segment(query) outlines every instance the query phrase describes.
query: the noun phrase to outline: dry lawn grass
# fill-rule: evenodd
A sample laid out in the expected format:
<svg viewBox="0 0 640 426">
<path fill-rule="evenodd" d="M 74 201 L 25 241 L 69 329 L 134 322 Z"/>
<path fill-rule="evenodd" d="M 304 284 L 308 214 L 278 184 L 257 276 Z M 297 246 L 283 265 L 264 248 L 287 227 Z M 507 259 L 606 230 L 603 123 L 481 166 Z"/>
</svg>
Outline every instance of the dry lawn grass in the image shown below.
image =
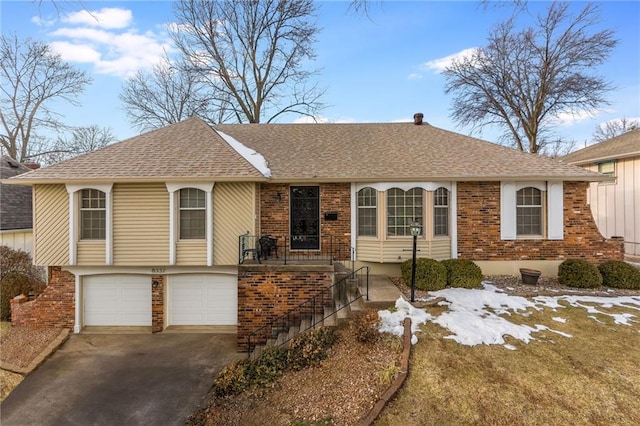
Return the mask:
<svg viewBox="0 0 640 426">
<path fill-rule="evenodd" d="M 589 317 L 584 309 L 567 308 L 554 312 L 549 309 L 533 313 L 528 318 L 513 314 L 509 319 L 513 322 L 530 325 L 541 324 L 574 336 L 569 338 L 547 331 L 533 334 L 537 340 L 526 344 L 511 338 L 509 342 L 518 348 L 512 351 L 498 345 L 469 347 L 443 338 L 449 332 L 432 323 L 426 325 L 412 353 L 409 378 L 395 400 L 386 407 L 375 425 L 450 425 L 454 424 L 495 425 L 568 425 L 640 425 L 640 326 L 637 322 L 633 326 L 615 325 L 610 317 L 599 315 L 598 322 Z M 567 323 L 552 321 L 553 316 L 565 318 Z M 604 312 L 623 312 L 619 309 L 607 309 L 599 307 Z M 433 314 L 442 312 L 442 308 L 428 309 Z M 626 310 L 638 316 L 638 311 Z"/>
</svg>

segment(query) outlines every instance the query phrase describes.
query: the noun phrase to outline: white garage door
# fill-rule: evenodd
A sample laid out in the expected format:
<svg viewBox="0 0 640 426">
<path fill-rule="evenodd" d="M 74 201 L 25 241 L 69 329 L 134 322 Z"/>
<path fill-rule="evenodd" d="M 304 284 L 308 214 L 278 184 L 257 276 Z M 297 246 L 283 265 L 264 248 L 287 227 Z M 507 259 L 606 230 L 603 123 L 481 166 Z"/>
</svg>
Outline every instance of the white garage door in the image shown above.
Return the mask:
<svg viewBox="0 0 640 426">
<path fill-rule="evenodd" d="M 230 275 L 198 274 L 169 275 L 168 288 L 168 325 L 237 325 L 237 277 Z"/>
<path fill-rule="evenodd" d="M 103 275 L 99 276 L 88 276 L 83 279 L 84 305 L 84 326 L 148 326 L 152 325 L 151 300 L 151 281 L 149 276 L 137 275 Z"/>
</svg>

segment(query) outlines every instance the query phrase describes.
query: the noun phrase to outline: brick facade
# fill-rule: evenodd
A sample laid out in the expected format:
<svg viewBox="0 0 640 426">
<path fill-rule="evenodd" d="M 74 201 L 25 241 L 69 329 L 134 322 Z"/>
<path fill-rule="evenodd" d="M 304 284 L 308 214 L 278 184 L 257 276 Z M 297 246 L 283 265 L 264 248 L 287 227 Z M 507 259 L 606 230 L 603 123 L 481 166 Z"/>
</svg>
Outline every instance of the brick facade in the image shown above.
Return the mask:
<svg viewBox="0 0 640 426">
<path fill-rule="evenodd" d="M 350 183 L 322 183 L 318 185 L 320 189 L 320 216 L 321 236 L 326 237 L 331 236 L 340 238 L 346 242 L 350 242 L 351 222 L 350 191 Z M 289 206 L 290 184 L 274 184 L 262 183 L 260 187 L 260 235 L 271 235 L 275 237 L 289 236 Z M 337 212 L 337 220 L 326 220 L 324 216 L 328 212 Z"/>
<path fill-rule="evenodd" d="M 624 256 L 623 243 L 617 239 L 606 239 L 600 234 L 594 221 L 586 198 L 587 182 L 564 182 L 564 240 L 500 240 L 500 182 L 460 182 L 457 186 L 458 214 L 458 257 L 479 261 L 503 260 L 548 260 L 583 259 L 591 262 L 598 263 L 608 260 L 622 260 Z"/>
<path fill-rule="evenodd" d="M 154 333 L 163 331 L 164 327 L 165 301 L 165 284 L 166 280 L 164 275 L 152 275 L 152 332 Z"/>
<path fill-rule="evenodd" d="M 334 282 L 334 268 L 329 265 L 240 265 L 238 269 L 238 311 L 237 346 L 239 351 L 246 350 L 246 336 L 268 322 L 287 312 L 301 303 L 318 294 L 322 288 L 330 287 Z"/>
<path fill-rule="evenodd" d="M 60 266 L 49 267 L 49 283 L 43 292 L 35 300 L 29 301 L 25 298 L 16 298 L 11 301 L 11 321 L 13 326 L 52 327 L 73 329 L 75 317 L 75 277 L 72 273 L 61 270 Z"/>
</svg>

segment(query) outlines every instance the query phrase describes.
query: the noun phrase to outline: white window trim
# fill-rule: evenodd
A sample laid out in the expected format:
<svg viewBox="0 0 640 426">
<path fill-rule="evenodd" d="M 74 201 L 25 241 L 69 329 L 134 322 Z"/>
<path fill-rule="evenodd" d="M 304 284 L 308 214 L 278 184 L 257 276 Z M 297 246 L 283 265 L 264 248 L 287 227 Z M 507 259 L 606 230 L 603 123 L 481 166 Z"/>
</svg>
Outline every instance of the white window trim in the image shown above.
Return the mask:
<svg viewBox="0 0 640 426">
<path fill-rule="evenodd" d="M 170 208 L 169 253 L 169 265 L 175 265 L 177 261 L 177 240 L 178 212 L 177 210 L 179 189 L 192 188 L 201 190 L 206 193 L 206 228 L 205 232 L 207 252 L 206 254 L 207 266 L 213 266 L 213 205 L 212 192 L 215 182 L 204 183 L 200 182 L 182 183 L 171 183 L 167 182 L 166 186 L 169 193 Z"/>
<path fill-rule="evenodd" d="M 543 215 L 546 212 L 545 222 L 547 227 L 546 232 L 546 236 L 542 236 L 543 239 L 554 240 L 564 240 L 564 217 L 563 212 L 564 210 L 563 181 L 553 182 L 516 182 L 502 181 L 500 189 L 500 222 L 501 240 L 518 240 L 516 228 L 516 194 L 518 190 L 527 187 L 534 187 L 546 193 L 546 209 L 543 207 Z M 541 237 L 536 236 L 525 239 L 538 239 Z"/>
<path fill-rule="evenodd" d="M 84 189 L 93 189 L 102 191 L 105 195 L 105 265 L 113 265 L 113 225 L 112 214 L 113 210 L 112 199 L 112 194 L 113 182 L 106 184 L 78 184 L 74 185 L 68 184 L 64 185 L 69 195 L 69 265 L 77 265 L 77 251 L 79 218 L 78 203 L 76 193 Z"/>
<path fill-rule="evenodd" d="M 421 188 L 426 191 L 433 192 L 442 186 L 451 192 L 452 186 L 450 182 L 377 182 L 375 183 L 360 183 L 356 184 L 355 191 L 356 193 L 367 186 L 375 189 L 379 192 L 386 192 L 392 188 L 397 188 L 406 192 L 407 191 L 414 188 Z"/>
</svg>

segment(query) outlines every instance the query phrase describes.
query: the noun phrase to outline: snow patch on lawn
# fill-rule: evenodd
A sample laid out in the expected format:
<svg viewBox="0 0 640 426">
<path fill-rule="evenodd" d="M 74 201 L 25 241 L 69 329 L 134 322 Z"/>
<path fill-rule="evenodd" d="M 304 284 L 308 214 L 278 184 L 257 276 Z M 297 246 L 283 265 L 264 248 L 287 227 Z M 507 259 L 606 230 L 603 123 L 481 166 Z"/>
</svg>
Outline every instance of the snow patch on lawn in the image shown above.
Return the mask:
<svg viewBox="0 0 640 426">
<path fill-rule="evenodd" d="M 483 282 L 483 289 L 473 289 L 453 288 L 428 293 L 432 296 L 424 301 L 444 298 L 438 305 L 447 306 L 448 310 L 436 317 L 422 309 L 418 309 L 402 298 L 396 300 L 396 311 L 383 310 L 378 312 L 381 324 L 379 330 L 401 336 L 403 332 L 402 322 L 407 317 L 412 319 L 412 345 L 417 342 L 416 333 L 420 330 L 419 325 L 431 321 L 449 330 L 452 334 L 445 337 L 467 346 L 499 344 L 510 350 L 516 350 L 514 346 L 505 342 L 505 337 L 510 336 L 522 342 L 527 343 L 534 339 L 533 334 L 543 331 L 555 333 L 568 338 L 573 336 L 537 323 L 534 327 L 511 322 L 507 317 L 514 315 L 529 316 L 532 310 L 539 311 L 547 307 L 555 311 L 570 306 L 582 308 L 596 321 L 601 322 L 595 315 L 610 316 L 616 324 L 630 326 L 635 323 L 640 323 L 638 316 L 631 313 L 613 314 L 600 309 L 619 307 L 640 311 L 640 296 L 603 297 L 571 295 L 555 296 L 539 296 L 530 300 L 523 297 L 509 295 L 487 282 Z M 566 323 L 566 319 L 553 316 L 552 320 L 561 323 Z"/>
</svg>

